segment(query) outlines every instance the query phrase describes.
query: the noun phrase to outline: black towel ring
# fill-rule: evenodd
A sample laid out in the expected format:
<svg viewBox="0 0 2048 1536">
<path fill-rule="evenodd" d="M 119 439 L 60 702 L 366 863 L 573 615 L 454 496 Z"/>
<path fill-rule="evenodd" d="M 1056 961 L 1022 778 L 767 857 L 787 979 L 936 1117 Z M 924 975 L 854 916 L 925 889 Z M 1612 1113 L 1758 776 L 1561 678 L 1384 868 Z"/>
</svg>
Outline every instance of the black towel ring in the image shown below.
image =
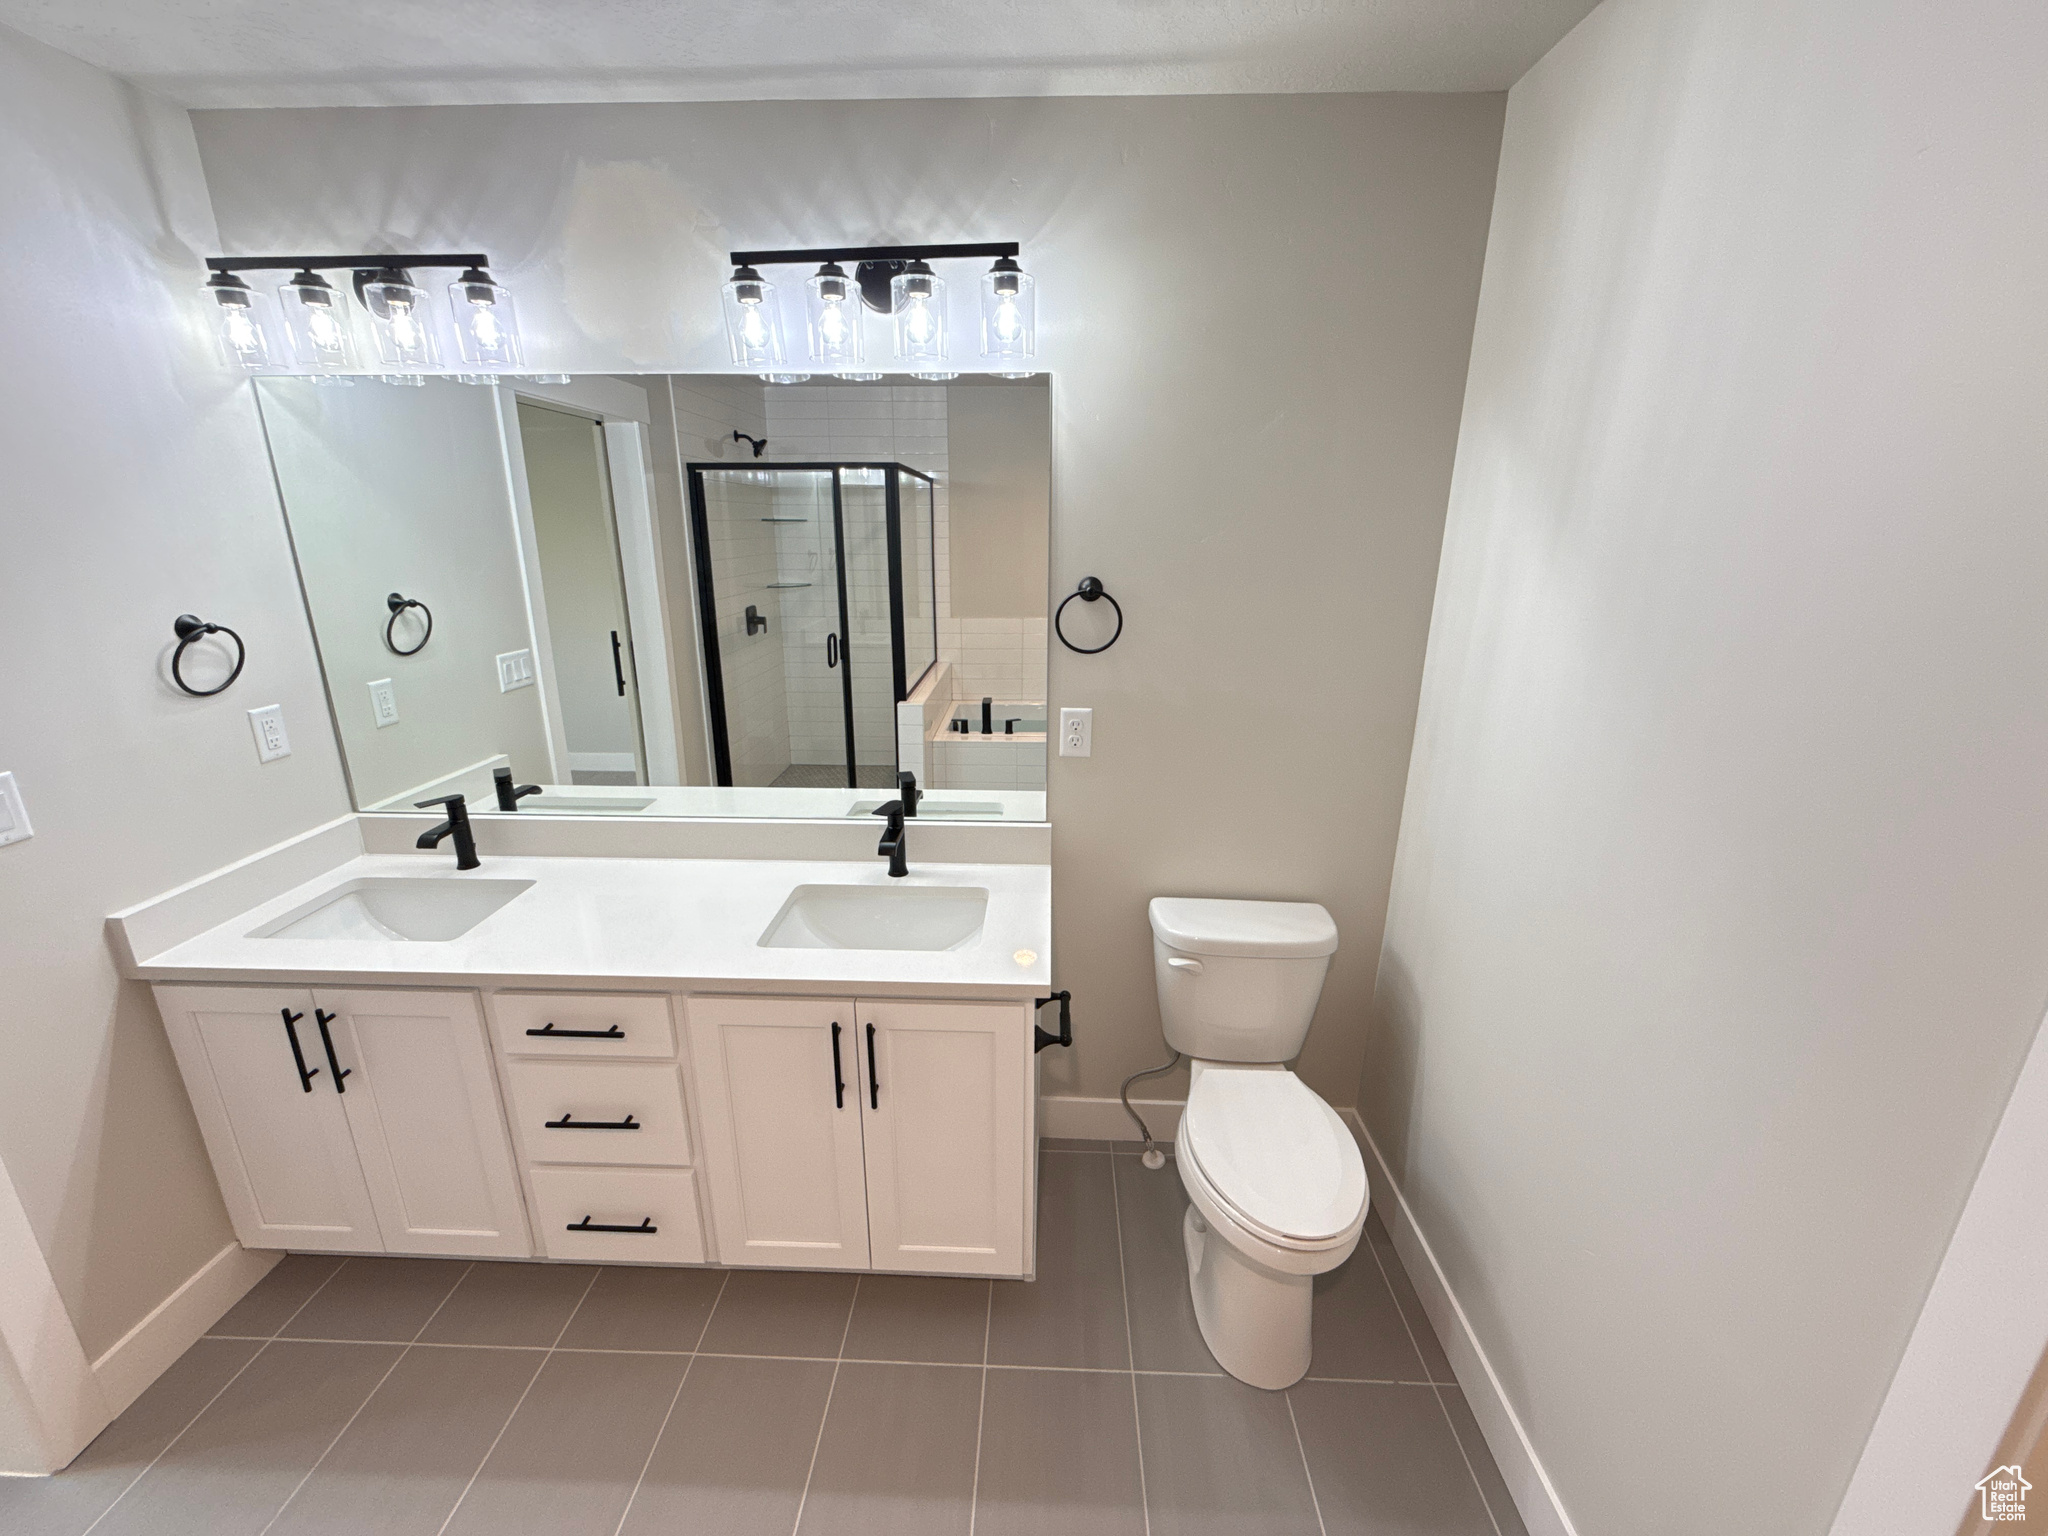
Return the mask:
<svg viewBox="0 0 2048 1536">
<path fill-rule="evenodd" d="M 387 606 L 391 609 L 384 636 L 388 648 L 399 656 L 413 656 L 423 650 L 431 637 L 433 626 L 433 617 L 430 609 L 420 600 L 404 598 L 400 593 L 393 592 L 387 596 Z M 397 618 L 408 608 L 417 608 L 425 615 L 426 629 L 417 645 L 409 649 L 400 648 L 394 641 L 393 632 Z"/>
<path fill-rule="evenodd" d="M 230 628 L 204 621 L 191 614 L 184 614 L 175 618 L 173 628 L 179 642 L 172 655 L 171 672 L 174 681 L 181 690 L 194 697 L 208 697 L 222 693 L 238 679 L 246 660 L 246 648 L 240 636 Z M 199 639 L 210 634 L 225 634 L 235 641 L 236 655 L 234 666 L 225 680 L 213 688 L 195 688 L 182 679 L 181 662 L 186 649 Z"/>
<path fill-rule="evenodd" d="M 1098 578 L 1089 576 L 1082 579 L 1075 592 L 1069 594 L 1056 609 L 1054 619 L 1055 634 L 1069 649 L 1084 655 L 1098 654 L 1114 645 L 1120 636 L 1124 621 L 1120 605 L 1105 589 Z M 1101 645 L 1092 648 L 1077 646 L 1065 636 L 1060 627 L 1060 619 L 1066 606 L 1077 597 L 1090 604 L 1100 599 L 1109 601 L 1116 614 L 1116 628 L 1110 638 Z"/>
</svg>

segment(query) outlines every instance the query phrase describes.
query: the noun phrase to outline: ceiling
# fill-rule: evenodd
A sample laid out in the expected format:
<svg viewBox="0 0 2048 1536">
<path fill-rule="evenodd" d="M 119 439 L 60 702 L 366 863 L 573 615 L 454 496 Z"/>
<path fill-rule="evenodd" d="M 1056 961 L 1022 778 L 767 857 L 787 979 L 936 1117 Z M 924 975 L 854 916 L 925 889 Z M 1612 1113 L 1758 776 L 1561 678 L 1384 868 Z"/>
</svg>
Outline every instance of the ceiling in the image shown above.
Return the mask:
<svg viewBox="0 0 2048 1536">
<path fill-rule="evenodd" d="M 1589 10 L 1595 0 L 570 0 L 0 0 L 0 22 L 192 107 L 244 107 L 584 101 L 642 101 L 1504 90 Z"/>
</svg>

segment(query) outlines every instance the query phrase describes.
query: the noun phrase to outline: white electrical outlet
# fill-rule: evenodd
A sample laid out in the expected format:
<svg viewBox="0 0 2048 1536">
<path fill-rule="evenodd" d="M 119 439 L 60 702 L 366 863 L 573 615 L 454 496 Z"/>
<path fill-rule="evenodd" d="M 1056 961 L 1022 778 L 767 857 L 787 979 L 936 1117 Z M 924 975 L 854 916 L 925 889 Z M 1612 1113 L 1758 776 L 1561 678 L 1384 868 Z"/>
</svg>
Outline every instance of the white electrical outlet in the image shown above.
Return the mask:
<svg viewBox="0 0 2048 1536">
<path fill-rule="evenodd" d="M 291 750 L 280 704 L 247 711 L 258 748 L 260 761 L 269 762 L 289 755 Z"/>
<path fill-rule="evenodd" d="M 1060 709 L 1060 736 L 1059 755 L 1067 757 L 1087 757 L 1092 755 L 1092 708 L 1064 708 Z"/>
<path fill-rule="evenodd" d="M 370 682 L 368 686 L 371 697 L 375 726 L 380 729 L 394 725 L 400 721 L 393 680 L 389 678 Z"/>
<path fill-rule="evenodd" d="M 535 678 L 533 654 L 529 648 L 501 654 L 496 659 L 501 692 L 507 692 L 533 685 Z"/>
<path fill-rule="evenodd" d="M 33 833 L 19 788 L 12 772 L 0 772 L 0 846 L 27 840 Z"/>
</svg>

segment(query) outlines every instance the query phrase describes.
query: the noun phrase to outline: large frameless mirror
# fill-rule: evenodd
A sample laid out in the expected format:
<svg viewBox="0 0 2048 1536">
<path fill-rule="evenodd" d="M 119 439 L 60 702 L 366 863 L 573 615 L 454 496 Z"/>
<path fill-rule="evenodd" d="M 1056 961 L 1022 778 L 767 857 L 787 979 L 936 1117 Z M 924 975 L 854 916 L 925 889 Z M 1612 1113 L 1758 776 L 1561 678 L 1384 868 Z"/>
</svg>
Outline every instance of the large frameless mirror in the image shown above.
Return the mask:
<svg viewBox="0 0 2048 1536">
<path fill-rule="evenodd" d="M 259 378 L 255 387 L 357 809 L 382 812 L 461 792 L 476 813 L 833 818 L 868 815 L 913 774 L 923 817 L 1044 820 L 1049 413 L 1047 379 L 771 384 L 734 376 L 633 375 L 497 381 Z"/>
</svg>

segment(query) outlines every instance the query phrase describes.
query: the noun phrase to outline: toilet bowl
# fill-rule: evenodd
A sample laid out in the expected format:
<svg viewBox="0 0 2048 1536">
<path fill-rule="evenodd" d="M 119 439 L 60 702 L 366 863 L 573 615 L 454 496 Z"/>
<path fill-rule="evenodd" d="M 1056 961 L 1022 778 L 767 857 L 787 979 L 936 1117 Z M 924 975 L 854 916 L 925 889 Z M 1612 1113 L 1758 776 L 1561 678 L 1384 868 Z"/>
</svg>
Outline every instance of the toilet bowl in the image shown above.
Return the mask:
<svg viewBox="0 0 2048 1536">
<path fill-rule="evenodd" d="M 1311 904 L 1159 898 L 1150 904 L 1160 1001 L 1167 1041 L 1190 1059 L 1190 1095 L 1176 1137 L 1176 1166 L 1191 1203 L 1182 1224 L 1193 1306 L 1205 1343 L 1224 1370 L 1251 1385 L 1274 1390 L 1291 1385 L 1306 1373 L 1312 1356 L 1312 1278 L 1341 1265 L 1356 1248 L 1370 1203 L 1363 1158 L 1339 1115 L 1283 1065 L 1300 1051 L 1338 935 L 1326 910 Z"/>
</svg>

